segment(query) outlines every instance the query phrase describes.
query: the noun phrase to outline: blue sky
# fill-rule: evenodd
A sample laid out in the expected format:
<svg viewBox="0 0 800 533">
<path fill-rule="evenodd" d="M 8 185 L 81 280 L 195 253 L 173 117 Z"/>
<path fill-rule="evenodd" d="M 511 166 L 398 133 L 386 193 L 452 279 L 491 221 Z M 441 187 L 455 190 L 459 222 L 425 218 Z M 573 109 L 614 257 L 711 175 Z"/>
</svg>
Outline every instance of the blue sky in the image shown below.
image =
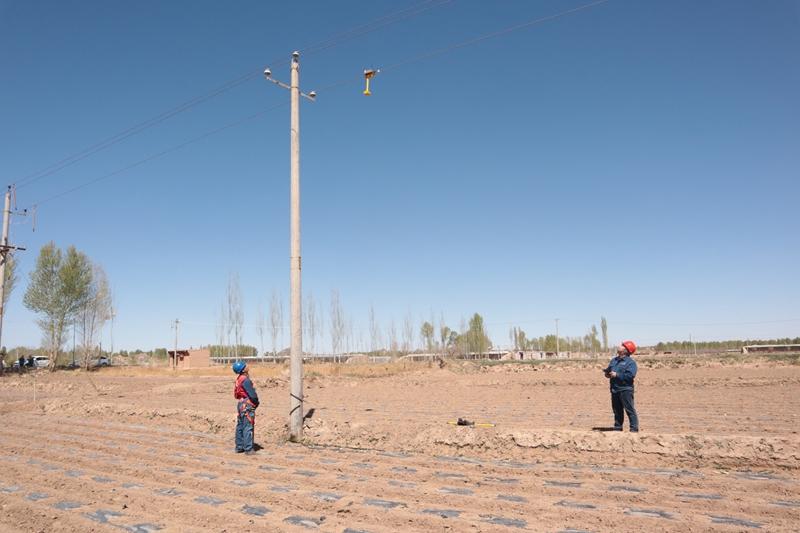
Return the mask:
<svg viewBox="0 0 800 533">
<path fill-rule="evenodd" d="M 339 290 L 345 311 L 364 341 L 370 304 L 382 326 L 443 316 L 452 328 L 475 311 L 483 314 L 495 343 L 506 345 L 510 326 L 519 324 L 531 337 L 553 332 L 553 317 L 561 317 L 561 335 L 581 335 L 604 314 L 612 342 L 631 337 L 644 344 L 676 338 L 763 338 L 800 335 L 798 180 L 800 155 L 800 2 L 784 0 L 643 1 L 617 0 L 446 53 L 386 70 L 374 80 L 372 97 L 363 97 L 358 77 L 364 68 L 387 67 L 476 37 L 589 3 L 576 0 L 419 2 L 389 0 L 321 2 L 0 2 L 0 97 L 0 167 L 5 184 L 13 182 L 241 76 L 272 66 L 275 77 L 287 80 L 289 53 L 413 5 L 423 7 L 417 15 L 301 59 L 302 87 L 319 91 L 318 101 L 302 107 L 303 287 L 327 311 L 331 289 Z M 43 243 L 74 244 L 106 269 L 116 297 L 115 348 L 171 346 L 170 320 L 182 319 L 181 344 L 198 346 L 215 340 L 214 326 L 230 272 L 240 275 L 246 323 L 252 324 L 274 290 L 288 296 L 288 105 L 288 94 L 254 75 L 250 80 L 84 160 L 17 189 L 19 208 L 38 204 L 35 233 L 29 220 L 15 217 L 11 240 L 29 249 L 18 256 L 20 281 L 7 309 L 3 345 L 37 344 L 40 338 L 33 315 L 21 305 L 28 274 Z M 43 200 L 270 107 L 264 115 L 55 200 Z M 260 344 L 251 327 L 244 341 Z"/>
</svg>

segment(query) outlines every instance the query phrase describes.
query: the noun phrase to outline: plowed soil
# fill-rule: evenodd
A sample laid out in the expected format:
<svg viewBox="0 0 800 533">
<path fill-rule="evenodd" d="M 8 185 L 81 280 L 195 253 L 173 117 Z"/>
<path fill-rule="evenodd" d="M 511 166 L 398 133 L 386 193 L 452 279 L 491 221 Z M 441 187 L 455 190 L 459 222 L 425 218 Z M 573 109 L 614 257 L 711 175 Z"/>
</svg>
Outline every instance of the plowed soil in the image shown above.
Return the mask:
<svg viewBox="0 0 800 533">
<path fill-rule="evenodd" d="M 358 372 L 345 366 L 307 368 L 305 409 L 314 409 L 306 423 L 304 444 L 287 444 L 288 382 L 284 367 L 255 366 L 251 373 L 262 401 L 256 420 L 257 455 L 245 456 L 233 452 L 234 407 L 233 376 L 225 369 L 184 372 L 114 368 L 93 372 L 39 372 L 0 377 L 0 531 L 228 531 L 328 531 L 332 532 L 487 531 L 798 531 L 800 523 L 800 366 L 755 360 L 733 366 L 714 363 L 688 366 L 640 365 L 636 396 L 642 431 L 636 434 L 592 430 L 612 423 L 608 386 L 600 371 L 604 364 L 526 365 L 518 364 L 387 367 Z M 484 425 L 463 428 L 450 423 L 461 417 Z"/>
</svg>

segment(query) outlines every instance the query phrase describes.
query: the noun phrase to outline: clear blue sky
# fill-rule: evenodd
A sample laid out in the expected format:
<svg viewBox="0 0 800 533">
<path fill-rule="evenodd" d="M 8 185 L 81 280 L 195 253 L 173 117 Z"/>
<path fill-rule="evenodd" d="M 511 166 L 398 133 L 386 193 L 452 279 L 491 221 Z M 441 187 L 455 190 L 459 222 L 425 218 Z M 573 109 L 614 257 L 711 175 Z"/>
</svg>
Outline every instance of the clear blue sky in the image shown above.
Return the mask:
<svg viewBox="0 0 800 533">
<path fill-rule="evenodd" d="M 301 58 L 302 87 L 319 90 L 318 102 L 302 107 L 303 285 L 327 311 L 330 289 L 337 289 L 356 329 L 365 328 L 371 303 L 381 325 L 444 315 L 451 328 L 476 311 L 483 314 L 495 343 L 507 344 L 509 326 L 520 325 L 533 337 L 553 332 L 552 317 L 561 317 L 562 335 L 582 335 L 605 314 L 612 342 L 629 336 L 645 344 L 676 338 L 762 338 L 800 335 L 800 220 L 797 203 L 800 185 L 800 2 L 787 0 L 615 1 L 381 73 L 374 81 L 372 98 L 361 96 L 360 71 L 393 64 L 491 32 L 588 3 L 577 0 L 454 0 L 375 32 Z M 39 344 L 35 317 L 21 305 L 28 274 L 43 243 L 73 244 L 103 266 L 112 282 L 117 310 L 115 348 L 171 346 L 170 320 L 182 319 L 181 345 L 214 342 L 214 323 L 230 272 L 241 275 L 246 323 L 255 323 L 257 305 L 266 306 L 274 289 L 288 295 L 288 106 L 40 206 L 35 227 L 15 217 L 11 240 L 29 249 L 18 256 L 20 281 L 7 310 L 3 345 Z M 0 176 L 10 183 L 236 78 L 272 65 L 275 77 L 287 80 L 289 54 L 420 1 L 192 2 L 53 1 L 0 3 Z M 288 94 L 257 77 L 112 147 L 18 190 L 18 207 L 26 207 L 258 111 L 288 102 Z M 244 341 L 260 344 L 251 328 Z M 345 79 L 356 82 L 322 89 Z"/>
</svg>

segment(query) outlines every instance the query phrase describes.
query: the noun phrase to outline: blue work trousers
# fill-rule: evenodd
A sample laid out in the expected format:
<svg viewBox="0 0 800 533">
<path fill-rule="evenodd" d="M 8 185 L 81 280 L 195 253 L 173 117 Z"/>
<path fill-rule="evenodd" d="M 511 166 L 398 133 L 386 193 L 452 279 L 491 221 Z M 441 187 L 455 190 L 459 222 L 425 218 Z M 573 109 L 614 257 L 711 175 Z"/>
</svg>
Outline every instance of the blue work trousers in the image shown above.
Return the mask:
<svg viewBox="0 0 800 533">
<path fill-rule="evenodd" d="M 245 452 L 253 450 L 254 442 L 254 434 L 255 408 L 247 402 L 240 401 L 237 406 L 238 413 L 235 440 L 236 452 Z"/>
<path fill-rule="evenodd" d="M 624 416 L 627 412 L 630 427 L 630 431 L 635 432 L 639 430 L 638 416 L 634 404 L 634 390 L 622 390 L 611 393 L 612 407 L 614 414 L 614 429 L 621 431 L 623 428 Z"/>
</svg>

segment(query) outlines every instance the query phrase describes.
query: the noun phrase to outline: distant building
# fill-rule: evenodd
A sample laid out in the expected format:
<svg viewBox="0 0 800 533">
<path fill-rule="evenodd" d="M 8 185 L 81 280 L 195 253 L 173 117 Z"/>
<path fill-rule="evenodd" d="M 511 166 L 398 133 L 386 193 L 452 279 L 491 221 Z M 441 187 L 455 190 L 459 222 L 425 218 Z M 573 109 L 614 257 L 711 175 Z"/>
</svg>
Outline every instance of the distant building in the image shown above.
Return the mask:
<svg viewBox="0 0 800 533">
<path fill-rule="evenodd" d="M 775 344 L 771 345 L 751 345 L 742 347 L 742 353 L 746 354 L 749 353 L 775 353 L 796 352 L 800 352 L 800 344 Z"/>
<path fill-rule="evenodd" d="M 176 355 L 176 351 L 172 350 L 168 351 L 168 355 L 170 359 L 170 365 L 171 367 L 174 361 L 175 368 L 179 369 L 198 368 L 203 368 L 211 366 L 211 358 L 209 349 L 200 349 L 196 350 L 177 350 L 177 358 Z"/>
</svg>

